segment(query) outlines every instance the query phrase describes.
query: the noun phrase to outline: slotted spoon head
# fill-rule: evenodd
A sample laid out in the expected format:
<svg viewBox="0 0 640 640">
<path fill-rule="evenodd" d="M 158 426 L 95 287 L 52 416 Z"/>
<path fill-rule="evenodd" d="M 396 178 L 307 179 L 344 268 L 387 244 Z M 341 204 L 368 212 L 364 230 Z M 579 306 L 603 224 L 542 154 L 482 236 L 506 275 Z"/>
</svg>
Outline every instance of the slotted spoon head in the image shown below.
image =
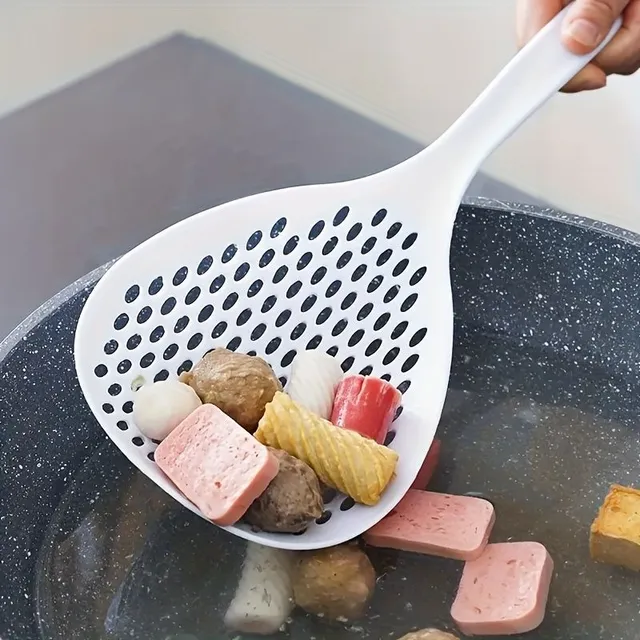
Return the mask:
<svg viewBox="0 0 640 640">
<path fill-rule="evenodd" d="M 258 533 L 241 524 L 227 529 L 236 535 L 265 545 L 293 549 L 310 549 L 332 546 L 359 536 L 386 515 L 408 491 L 431 445 L 445 399 L 451 359 L 453 323 L 448 254 L 455 215 L 464 190 L 484 158 L 604 47 L 620 27 L 619 19 L 601 46 L 589 55 L 575 56 L 561 46 L 561 23 L 570 6 L 556 17 L 510 62 L 467 111 L 433 146 L 398 166 L 374 176 L 340 184 L 292 188 L 249 197 L 209 210 L 167 229 L 130 252 L 107 272 L 87 301 L 76 331 L 75 356 L 79 380 L 89 405 L 110 438 L 138 468 L 188 509 L 202 515 L 173 485 L 153 462 L 154 443 L 143 436 L 131 420 L 136 387 L 142 377 L 145 383 L 177 376 L 215 346 L 253 353 L 265 358 L 284 382 L 297 351 L 321 348 L 339 359 L 345 371 L 367 373 L 387 379 L 404 393 L 403 411 L 393 426 L 391 447 L 399 453 L 398 472 L 375 507 L 353 506 L 340 495 L 326 506 L 325 516 L 300 536 Z"/>
<path fill-rule="evenodd" d="M 392 426 L 393 441 L 389 444 L 400 456 L 396 475 L 376 507 L 352 506 L 340 495 L 327 505 L 324 517 L 300 536 L 254 532 L 242 523 L 227 530 L 260 544 L 295 549 L 310 549 L 334 545 L 356 537 L 389 512 L 407 491 L 420 468 L 435 433 L 446 391 L 451 357 L 452 317 L 446 243 L 425 227 L 426 216 L 402 197 L 384 197 L 370 180 L 335 185 L 294 188 L 255 196 L 217 207 L 177 224 L 140 245 L 115 264 L 100 281 L 86 303 L 77 328 L 75 350 L 79 381 L 89 404 L 104 430 L 132 463 L 178 501 L 201 516 L 199 510 L 179 492 L 152 460 L 156 444 L 141 434 L 131 419 L 137 385 L 178 376 L 215 346 L 256 354 L 269 362 L 284 384 L 296 352 L 316 348 L 334 355 L 346 371 L 367 373 L 387 379 L 404 392 L 402 413 Z"/>
</svg>

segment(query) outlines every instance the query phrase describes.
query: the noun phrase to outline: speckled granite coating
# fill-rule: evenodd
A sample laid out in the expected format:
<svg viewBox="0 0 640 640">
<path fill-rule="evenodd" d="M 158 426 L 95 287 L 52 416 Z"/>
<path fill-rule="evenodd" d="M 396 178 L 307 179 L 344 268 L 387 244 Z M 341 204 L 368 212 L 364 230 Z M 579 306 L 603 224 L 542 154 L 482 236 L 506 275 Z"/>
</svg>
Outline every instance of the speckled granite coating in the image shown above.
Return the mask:
<svg viewBox="0 0 640 640">
<path fill-rule="evenodd" d="M 498 518 L 493 540 L 537 540 L 547 545 L 557 564 L 546 622 L 526 638 L 533 640 L 638 640 L 640 576 L 589 562 L 588 527 L 611 482 L 637 484 L 640 448 L 637 430 L 640 348 L 640 239 L 631 233 L 550 211 L 475 201 L 462 208 L 453 238 L 452 263 L 456 316 L 454 361 L 449 394 L 439 433 L 443 441 L 442 463 L 433 488 L 454 492 L 480 492 L 493 500 Z M 3 640 L 64 639 L 210 640 L 226 637 L 219 626 L 241 562 L 242 544 L 178 507 L 135 471 L 106 439 L 84 403 L 75 378 L 72 354 L 73 331 L 88 290 L 104 271 L 98 270 L 48 303 L 0 345 L 0 636 Z M 394 552 L 370 552 L 380 576 L 370 618 L 349 627 L 329 627 L 298 615 L 288 634 L 293 639 L 396 638 L 416 627 L 438 626 L 452 629 L 448 613 L 461 567 L 458 563 Z"/>
</svg>

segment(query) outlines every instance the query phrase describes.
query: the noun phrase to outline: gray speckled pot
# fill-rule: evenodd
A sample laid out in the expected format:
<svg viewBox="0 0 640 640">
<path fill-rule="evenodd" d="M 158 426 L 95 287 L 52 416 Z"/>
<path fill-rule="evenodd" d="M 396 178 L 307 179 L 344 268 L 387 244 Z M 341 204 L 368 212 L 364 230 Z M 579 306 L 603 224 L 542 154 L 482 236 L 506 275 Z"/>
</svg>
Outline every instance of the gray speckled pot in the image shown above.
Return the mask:
<svg viewBox="0 0 640 640">
<path fill-rule="evenodd" d="M 619 229 L 554 212 L 487 201 L 471 201 L 461 208 L 454 236 L 452 262 L 456 317 L 454 358 L 449 397 L 440 428 L 444 454 L 433 488 L 455 492 L 480 492 L 495 502 L 498 518 L 493 541 L 534 539 L 544 542 L 557 562 L 547 618 L 541 628 L 526 637 L 543 640 L 637 639 L 640 576 L 589 561 L 588 528 L 611 482 L 638 484 L 640 444 L 637 433 L 640 348 L 640 238 Z M 0 347 L 0 636 L 3 640 L 131 638 L 145 640 L 222 638 L 221 614 L 230 597 L 242 552 L 242 544 L 176 506 L 136 471 L 106 439 L 84 402 L 75 377 L 72 355 L 73 330 L 88 292 L 105 270 L 101 268 L 62 292 L 20 325 Z M 380 579 L 369 617 L 358 625 L 330 627 L 298 614 L 287 632 L 292 639 L 395 638 L 415 627 L 451 627 L 448 613 L 461 568 L 457 563 L 413 555 L 371 551 Z"/>
</svg>

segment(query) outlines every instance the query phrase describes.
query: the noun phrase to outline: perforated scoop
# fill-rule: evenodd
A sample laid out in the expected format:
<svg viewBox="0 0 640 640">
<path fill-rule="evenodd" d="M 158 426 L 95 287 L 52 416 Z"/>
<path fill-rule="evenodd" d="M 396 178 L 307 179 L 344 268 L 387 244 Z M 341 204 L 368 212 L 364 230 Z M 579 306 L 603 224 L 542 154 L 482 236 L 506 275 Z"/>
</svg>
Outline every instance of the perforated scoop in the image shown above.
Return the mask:
<svg viewBox="0 0 640 640">
<path fill-rule="evenodd" d="M 449 250 L 454 220 L 461 197 L 483 159 L 593 56 L 573 56 L 560 45 L 560 15 L 515 57 L 456 124 L 431 147 L 398 166 L 369 177 L 345 183 L 285 189 L 241 199 L 204 212 L 171 227 L 132 250 L 110 269 L 89 297 L 78 324 L 75 343 L 76 369 L 85 397 L 104 430 L 134 465 L 187 508 L 199 513 L 156 466 L 152 456 L 157 444 L 143 437 L 131 420 L 136 384 L 173 377 L 188 369 L 213 347 L 220 346 L 265 357 L 285 383 L 295 352 L 321 348 L 339 359 L 345 371 L 375 375 L 391 381 L 404 393 L 403 411 L 394 424 L 389 445 L 399 453 L 398 473 L 376 507 L 359 506 L 339 495 L 327 505 L 325 515 L 300 536 L 254 532 L 242 524 L 227 528 L 234 534 L 272 547 L 310 549 L 335 545 L 358 536 L 385 516 L 406 493 L 424 460 L 438 425 L 447 389 L 452 351 L 453 318 L 449 271 Z"/>
</svg>

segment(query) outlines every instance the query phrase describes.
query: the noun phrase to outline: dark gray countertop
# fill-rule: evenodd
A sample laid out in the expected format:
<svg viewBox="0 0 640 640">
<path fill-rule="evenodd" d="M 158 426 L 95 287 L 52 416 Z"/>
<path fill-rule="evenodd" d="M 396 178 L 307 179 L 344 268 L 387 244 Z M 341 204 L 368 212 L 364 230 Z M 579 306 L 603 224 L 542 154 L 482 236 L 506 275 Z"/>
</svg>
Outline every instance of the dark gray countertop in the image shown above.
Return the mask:
<svg viewBox="0 0 640 640">
<path fill-rule="evenodd" d="M 0 120 L 0 338 L 42 302 L 85 273 L 130 249 L 148 236 L 189 215 L 222 202 L 260 191 L 298 184 L 349 179 L 375 172 L 398 162 L 418 151 L 420 145 L 255 67 L 209 44 L 178 34 Z M 468 193 L 505 200 L 535 202 L 531 198 L 480 175 L 471 186 Z"/>
</svg>

